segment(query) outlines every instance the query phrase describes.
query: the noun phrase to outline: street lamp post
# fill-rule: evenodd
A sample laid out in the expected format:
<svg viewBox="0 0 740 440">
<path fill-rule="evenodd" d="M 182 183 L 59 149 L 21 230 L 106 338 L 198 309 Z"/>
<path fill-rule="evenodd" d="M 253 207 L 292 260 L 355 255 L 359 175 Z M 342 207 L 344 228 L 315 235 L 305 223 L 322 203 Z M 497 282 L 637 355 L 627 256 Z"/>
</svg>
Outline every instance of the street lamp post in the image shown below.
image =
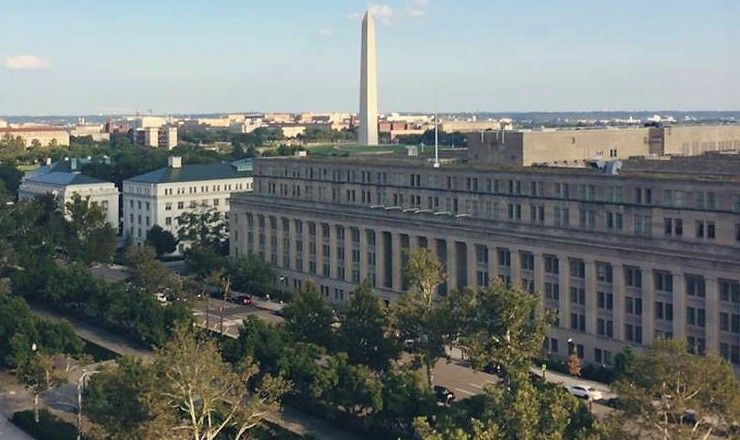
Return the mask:
<svg viewBox="0 0 740 440">
<path fill-rule="evenodd" d="M 38 399 L 39 392 L 38 390 L 39 386 L 38 383 L 34 388 L 34 419 L 35 423 L 39 423 Z M 34 355 L 38 355 L 37 348 L 38 348 L 36 343 L 32 343 L 31 348 L 31 349 L 34 354 Z"/>
<path fill-rule="evenodd" d="M 85 384 L 85 380 L 90 376 L 100 372 L 95 370 L 91 371 L 83 370 L 78 381 L 77 394 L 77 425 L 78 431 L 77 440 L 81 440 L 82 428 L 82 390 Z"/>
</svg>

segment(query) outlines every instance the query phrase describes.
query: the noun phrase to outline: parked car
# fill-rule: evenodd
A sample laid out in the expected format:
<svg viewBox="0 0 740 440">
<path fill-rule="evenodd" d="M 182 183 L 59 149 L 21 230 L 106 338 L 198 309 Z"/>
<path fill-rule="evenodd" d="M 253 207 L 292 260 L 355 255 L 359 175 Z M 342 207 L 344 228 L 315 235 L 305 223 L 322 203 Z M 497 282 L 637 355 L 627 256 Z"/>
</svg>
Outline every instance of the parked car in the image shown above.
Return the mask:
<svg viewBox="0 0 740 440">
<path fill-rule="evenodd" d="M 436 385 L 432 388 L 438 401 L 445 404 L 449 404 L 454 401 L 455 397 L 454 393 L 446 387 L 440 385 Z"/>
<path fill-rule="evenodd" d="M 569 393 L 579 398 L 587 400 L 599 400 L 603 399 L 603 394 L 599 391 L 594 388 L 587 385 L 576 384 L 567 386 L 565 388 Z"/>
<path fill-rule="evenodd" d="M 231 302 L 235 303 L 236 304 L 247 305 L 251 305 L 252 303 L 252 299 L 250 295 L 234 295 L 229 298 Z"/>
</svg>

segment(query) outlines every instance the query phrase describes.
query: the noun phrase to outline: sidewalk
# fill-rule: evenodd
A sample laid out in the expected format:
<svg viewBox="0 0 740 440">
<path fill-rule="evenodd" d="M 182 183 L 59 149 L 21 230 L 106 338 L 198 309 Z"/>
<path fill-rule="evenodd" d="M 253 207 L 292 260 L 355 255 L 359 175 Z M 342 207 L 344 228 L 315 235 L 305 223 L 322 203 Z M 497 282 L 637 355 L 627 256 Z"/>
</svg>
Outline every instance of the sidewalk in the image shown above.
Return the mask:
<svg viewBox="0 0 740 440">
<path fill-rule="evenodd" d="M 9 374 L 5 372 L 0 372 L 0 439 L 5 440 L 32 440 L 34 439 L 11 423 L 9 419 L 15 412 L 27 409 L 32 408 L 32 397 L 28 391 L 21 385 Z"/>
<path fill-rule="evenodd" d="M 137 356 L 146 361 L 150 360 L 153 356 L 153 352 L 147 349 L 135 346 L 124 337 L 111 333 L 106 330 L 56 312 L 31 306 L 34 313 L 42 317 L 56 321 L 67 320 L 73 327 L 77 335 L 83 339 L 91 342 L 107 349 L 122 356 Z"/>
</svg>

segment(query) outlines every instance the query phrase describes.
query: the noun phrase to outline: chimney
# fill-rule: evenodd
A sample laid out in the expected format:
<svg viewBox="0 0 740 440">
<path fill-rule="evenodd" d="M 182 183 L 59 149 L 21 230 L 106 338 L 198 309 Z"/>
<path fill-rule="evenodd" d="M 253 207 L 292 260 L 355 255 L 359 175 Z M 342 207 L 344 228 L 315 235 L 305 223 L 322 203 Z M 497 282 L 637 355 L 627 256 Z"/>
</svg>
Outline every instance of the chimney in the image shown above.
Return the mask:
<svg viewBox="0 0 740 440">
<path fill-rule="evenodd" d="M 182 166 L 182 158 L 179 156 L 170 156 L 168 159 L 168 167 L 173 168 L 181 168 Z"/>
</svg>

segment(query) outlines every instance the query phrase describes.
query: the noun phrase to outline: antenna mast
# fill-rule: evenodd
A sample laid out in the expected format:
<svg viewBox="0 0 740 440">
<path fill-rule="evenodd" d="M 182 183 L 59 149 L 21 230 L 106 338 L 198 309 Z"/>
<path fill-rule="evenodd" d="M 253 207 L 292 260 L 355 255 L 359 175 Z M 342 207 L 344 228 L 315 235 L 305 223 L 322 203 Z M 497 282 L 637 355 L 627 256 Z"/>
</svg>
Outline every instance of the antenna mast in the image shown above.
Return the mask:
<svg viewBox="0 0 740 440">
<path fill-rule="evenodd" d="M 438 168 L 440 167 L 439 158 L 439 154 L 438 156 L 439 151 L 438 126 L 438 116 L 436 113 L 434 117 L 435 137 L 435 160 L 433 166 L 434 168 Z"/>
</svg>

